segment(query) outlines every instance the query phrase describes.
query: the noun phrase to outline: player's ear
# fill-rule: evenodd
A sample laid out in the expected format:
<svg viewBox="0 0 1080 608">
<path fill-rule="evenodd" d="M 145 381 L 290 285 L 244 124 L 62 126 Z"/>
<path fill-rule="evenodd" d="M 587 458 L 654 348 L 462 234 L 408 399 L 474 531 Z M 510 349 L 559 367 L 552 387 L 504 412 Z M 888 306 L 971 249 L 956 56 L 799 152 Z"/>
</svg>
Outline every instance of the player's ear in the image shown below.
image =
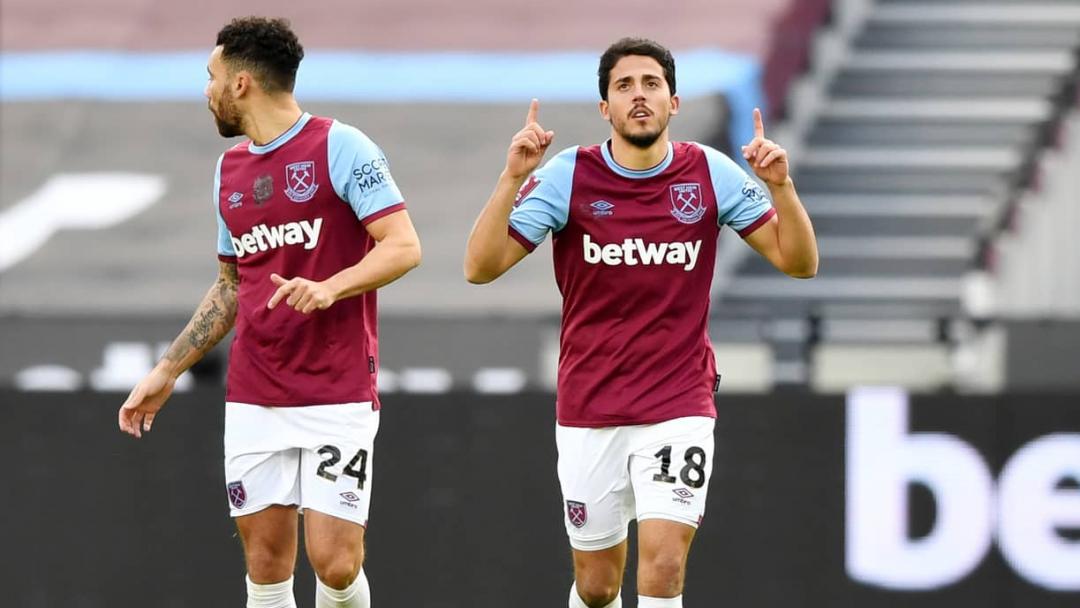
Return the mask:
<svg viewBox="0 0 1080 608">
<path fill-rule="evenodd" d="M 253 82 L 253 76 L 248 70 L 239 70 L 233 84 L 234 96 L 239 98 L 246 94 L 252 86 Z"/>
<path fill-rule="evenodd" d="M 609 108 L 609 103 L 605 100 L 601 100 L 599 103 L 599 110 L 602 116 L 605 121 L 610 121 Z"/>
<path fill-rule="evenodd" d="M 680 99 L 678 95 L 672 95 L 671 100 L 671 110 L 670 114 L 674 115 L 678 114 L 680 103 Z"/>
</svg>

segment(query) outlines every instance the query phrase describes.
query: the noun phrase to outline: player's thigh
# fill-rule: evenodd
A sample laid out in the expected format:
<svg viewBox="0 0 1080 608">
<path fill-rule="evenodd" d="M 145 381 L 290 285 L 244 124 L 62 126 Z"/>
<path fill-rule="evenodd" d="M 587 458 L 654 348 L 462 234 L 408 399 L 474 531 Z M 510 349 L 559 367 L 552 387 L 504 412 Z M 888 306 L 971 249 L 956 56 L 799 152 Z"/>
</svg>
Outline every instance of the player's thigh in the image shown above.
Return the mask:
<svg viewBox="0 0 1080 608">
<path fill-rule="evenodd" d="M 300 504 L 305 514 L 310 510 L 363 526 L 367 526 L 374 476 L 375 439 L 379 424 L 379 412 L 371 410 L 369 404 L 345 404 L 329 406 L 315 406 L 306 408 L 304 421 L 307 443 L 301 454 L 300 479 Z"/>
<path fill-rule="evenodd" d="M 649 519 L 662 519 L 677 522 L 696 528 L 704 517 L 707 495 L 714 460 L 714 419 L 706 417 L 685 417 L 637 428 L 634 439 L 633 454 L 630 459 L 630 476 L 634 494 L 639 524 Z"/>
<path fill-rule="evenodd" d="M 628 525 L 634 514 L 634 499 L 628 474 L 629 453 L 625 439 L 626 427 L 592 428 L 568 427 L 558 425 L 555 431 L 558 451 L 558 474 L 563 500 L 564 523 L 572 548 L 579 551 L 596 552 L 617 546 L 626 539 Z"/>
<path fill-rule="evenodd" d="M 247 515 L 238 516 L 234 520 L 243 545 L 249 576 L 254 583 L 261 584 L 279 582 L 287 579 L 294 571 L 297 548 L 297 511 L 296 506 L 272 505 Z"/>
</svg>

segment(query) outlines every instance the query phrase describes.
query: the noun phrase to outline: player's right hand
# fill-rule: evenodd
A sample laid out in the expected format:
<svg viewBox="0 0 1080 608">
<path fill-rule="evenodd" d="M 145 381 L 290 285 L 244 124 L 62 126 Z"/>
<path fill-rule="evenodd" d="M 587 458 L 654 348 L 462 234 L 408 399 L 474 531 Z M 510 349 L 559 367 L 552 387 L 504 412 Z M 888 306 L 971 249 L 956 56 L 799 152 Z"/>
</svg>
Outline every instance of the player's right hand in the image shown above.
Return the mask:
<svg viewBox="0 0 1080 608">
<path fill-rule="evenodd" d="M 149 432 L 157 413 L 163 406 L 173 391 L 175 384 L 175 378 L 168 372 L 159 368 L 155 368 L 141 381 L 134 387 L 129 396 L 119 410 L 118 417 L 120 430 L 137 438 L 141 438 L 143 432 Z"/>
<path fill-rule="evenodd" d="M 524 128 L 514 135 L 509 148 L 505 172 L 509 176 L 516 179 L 524 179 L 536 169 L 543 157 L 554 136 L 554 131 L 545 131 L 537 122 L 539 103 L 538 99 L 532 99 Z"/>
</svg>

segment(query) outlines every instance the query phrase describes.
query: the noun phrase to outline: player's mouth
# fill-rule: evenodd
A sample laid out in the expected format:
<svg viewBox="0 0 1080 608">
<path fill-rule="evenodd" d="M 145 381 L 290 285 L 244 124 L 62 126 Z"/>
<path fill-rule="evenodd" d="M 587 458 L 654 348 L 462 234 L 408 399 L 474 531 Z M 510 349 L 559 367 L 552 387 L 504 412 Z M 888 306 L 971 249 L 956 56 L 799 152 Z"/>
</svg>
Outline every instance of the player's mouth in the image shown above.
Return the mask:
<svg viewBox="0 0 1080 608">
<path fill-rule="evenodd" d="M 637 107 L 632 110 L 628 116 L 632 119 L 644 119 L 649 117 L 653 114 L 646 108 L 642 107 Z"/>
</svg>

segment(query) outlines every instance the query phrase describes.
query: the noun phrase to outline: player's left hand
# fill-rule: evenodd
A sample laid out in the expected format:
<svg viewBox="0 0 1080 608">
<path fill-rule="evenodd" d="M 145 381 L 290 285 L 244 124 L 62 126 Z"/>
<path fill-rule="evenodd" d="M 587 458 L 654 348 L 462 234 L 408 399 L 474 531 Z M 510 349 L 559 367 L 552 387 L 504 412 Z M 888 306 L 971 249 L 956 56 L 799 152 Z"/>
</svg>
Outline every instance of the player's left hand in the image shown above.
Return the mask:
<svg viewBox="0 0 1080 608">
<path fill-rule="evenodd" d="M 780 186 L 786 183 L 789 176 L 789 169 L 787 151 L 774 142 L 765 138 L 761 109 L 755 108 L 753 115 L 754 119 L 754 138 L 746 145 L 742 147 L 743 156 L 749 163 L 755 174 L 769 185 L 774 186 Z"/>
<path fill-rule="evenodd" d="M 334 303 L 335 299 L 330 289 L 322 283 L 298 277 L 286 279 L 273 272 L 269 278 L 279 287 L 267 303 L 267 308 L 274 309 L 283 298 L 286 304 L 305 315 L 317 310 L 325 310 Z"/>
</svg>

